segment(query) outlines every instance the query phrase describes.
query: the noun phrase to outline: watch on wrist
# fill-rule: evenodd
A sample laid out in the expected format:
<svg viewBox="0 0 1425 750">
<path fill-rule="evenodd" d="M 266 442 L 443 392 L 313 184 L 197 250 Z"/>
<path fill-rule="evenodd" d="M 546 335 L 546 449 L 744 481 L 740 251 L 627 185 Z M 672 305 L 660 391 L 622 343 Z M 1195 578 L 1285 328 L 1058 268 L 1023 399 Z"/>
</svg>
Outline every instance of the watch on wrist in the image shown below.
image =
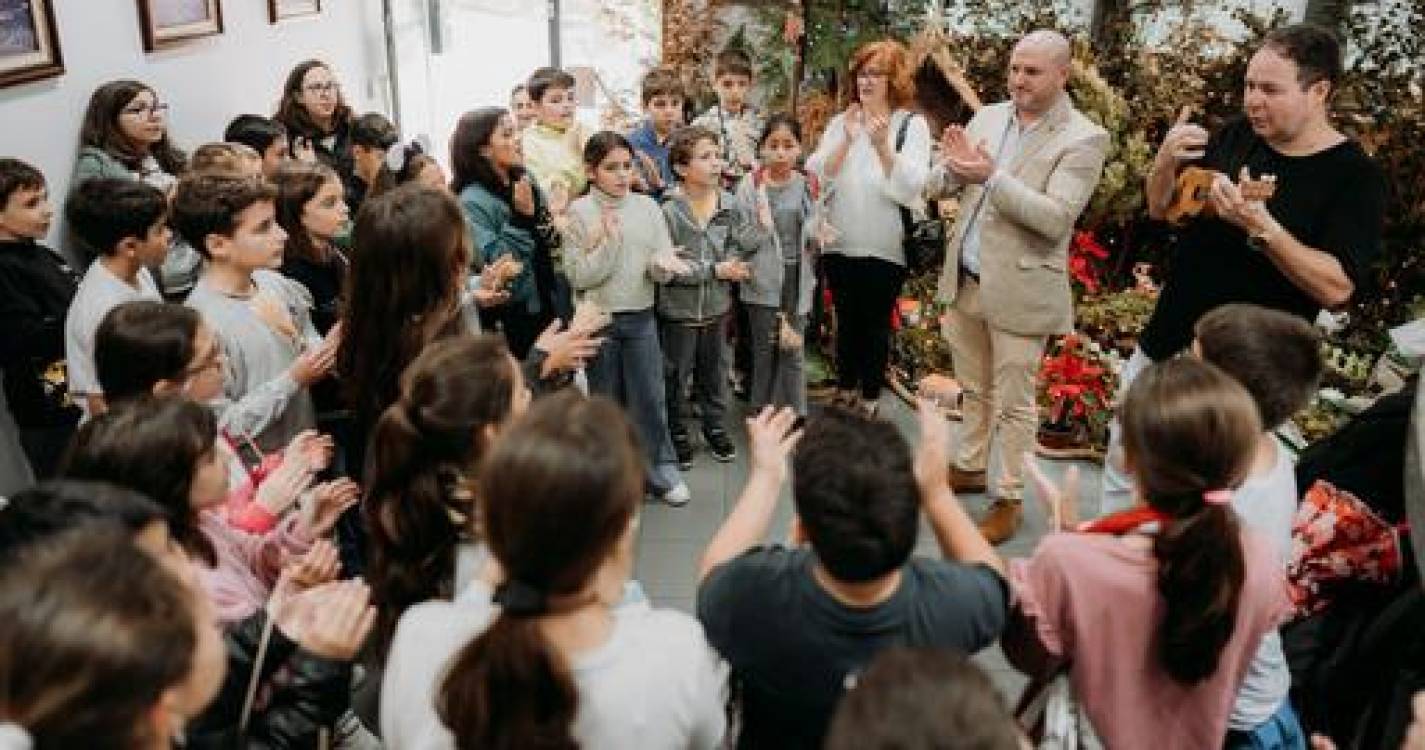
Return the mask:
<svg viewBox="0 0 1425 750">
<path fill-rule="evenodd" d="M 1255 250 L 1262 252 L 1267 250 L 1273 236 L 1277 234 L 1282 228 L 1280 224 L 1273 219 L 1269 219 L 1264 226 L 1249 233 L 1248 244 Z"/>
</svg>

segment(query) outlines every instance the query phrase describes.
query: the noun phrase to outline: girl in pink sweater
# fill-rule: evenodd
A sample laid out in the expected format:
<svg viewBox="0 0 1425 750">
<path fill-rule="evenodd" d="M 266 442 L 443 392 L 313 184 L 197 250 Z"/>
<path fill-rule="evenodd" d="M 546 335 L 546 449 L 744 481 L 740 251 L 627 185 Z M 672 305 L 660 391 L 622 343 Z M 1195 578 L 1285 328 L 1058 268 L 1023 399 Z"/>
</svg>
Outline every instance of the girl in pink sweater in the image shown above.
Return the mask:
<svg viewBox="0 0 1425 750">
<path fill-rule="evenodd" d="M 217 417 L 207 408 L 182 398 L 160 397 L 128 400 L 84 425 L 76 436 L 63 474 L 68 477 L 110 482 L 148 495 L 167 510 L 171 536 L 190 556 L 200 561 L 200 579 L 214 604 L 219 622 L 234 623 L 249 616 L 265 604 L 283 566 L 305 553 L 316 539 L 328 534 L 338 515 L 356 501 L 359 493 L 355 484 L 346 479 L 315 487 L 306 508 L 291 514 L 266 534 L 251 534 L 231 527 L 220 514 L 228 490 L 228 470 L 218 449 Z"/>
<path fill-rule="evenodd" d="M 1277 626 L 1289 612 L 1284 573 L 1270 543 L 1242 530 L 1229 504 L 1232 492 L 1247 475 L 1260 427 L 1254 403 L 1240 385 L 1212 366 L 1190 357 L 1155 364 L 1132 384 L 1121 411 L 1126 457 L 1140 495 L 1138 507 L 1076 527 L 1073 492 L 1059 492 L 1030 463 L 1057 529 L 1070 531 L 1047 535 L 1030 559 L 1011 561 L 1010 578 L 1015 607 L 1004 638 L 1005 653 L 1019 670 L 1041 678 L 1065 668 L 1076 696 L 1105 747 L 1180 750 L 1222 747 L 1233 699 L 1263 635 Z"/>
</svg>

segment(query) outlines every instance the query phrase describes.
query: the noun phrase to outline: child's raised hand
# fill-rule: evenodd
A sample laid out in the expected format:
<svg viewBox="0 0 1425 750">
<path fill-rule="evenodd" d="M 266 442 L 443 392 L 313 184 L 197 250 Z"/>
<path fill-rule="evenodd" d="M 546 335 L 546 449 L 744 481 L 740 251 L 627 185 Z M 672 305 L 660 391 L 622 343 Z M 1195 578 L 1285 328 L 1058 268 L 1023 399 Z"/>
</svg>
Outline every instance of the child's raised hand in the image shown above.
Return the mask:
<svg viewBox="0 0 1425 750">
<path fill-rule="evenodd" d="M 315 473 L 306 456 L 300 454 L 285 456 L 281 464 L 258 485 L 255 501 L 272 515 L 277 516 L 293 505 L 310 485 Z"/>
<path fill-rule="evenodd" d="M 319 485 L 313 490 L 311 500 L 306 510 L 306 527 L 312 536 L 323 537 L 331 531 L 341 514 L 354 505 L 359 500 L 361 492 L 359 485 L 350 479 L 343 478 Z"/>
<path fill-rule="evenodd" d="M 645 152 L 639 151 L 637 156 L 643 168 L 635 172 L 641 177 L 645 175 L 646 190 L 653 191 L 661 190 L 664 186 L 660 170 L 656 162 Z"/>
<path fill-rule="evenodd" d="M 535 340 L 534 347 L 545 353 L 546 357 L 541 368 L 541 377 L 548 377 L 556 373 L 576 371 L 584 366 L 586 362 L 594 356 L 603 342 L 603 338 L 595 338 L 588 332 L 564 328 L 562 321 L 556 320 Z"/>
<path fill-rule="evenodd" d="M 526 174 L 515 182 L 512 188 L 512 205 L 516 213 L 528 217 L 533 216 L 536 209 L 533 186 Z"/>
<path fill-rule="evenodd" d="M 794 410 L 788 407 L 777 409 L 767 405 L 756 415 L 746 420 L 749 437 L 752 473 L 769 473 L 780 480 L 786 477 L 788 460 L 795 446 L 802 436 L 802 431 L 797 425 L 798 416 Z"/>
<path fill-rule="evenodd" d="M 621 240 L 622 232 L 621 218 L 615 209 L 611 207 L 605 207 L 601 212 L 601 225 L 603 233 L 603 238 L 607 241 L 617 243 Z"/>
<path fill-rule="evenodd" d="M 295 436 L 284 451 L 284 462 L 296 458 L 303 460 L 315 471 L 323 471 L 329 466 L 334 453 L 334 441 L 330 436 L 321 434 L 314 430 L 304 430 Z"/>
<path fill-rule="evenodd" d="M 726 281 L 737 282 L 744 281 L 750 278 L 750 269 L 745 262 L 737 259 L 730 259 L 718 263 L 715 267 L 715 275 L 718 279 Z"/>
<path fill-rule="evenodd" d="M 774 229 L 774 219 L 765 185 L 757 187 L 757 215 L 758 221 L 762 228 L 768 230 Z"/>
<path fill-rule="evenodd" d="M 1066 472 L 1062 486 L 1057 485 L 1046 475 L 1032 452 L 1026 451 L 1023 457 L 1024 467 L 1035 487 L 1037 496 L 1045 508 L 1051 531 L 1057 531 L 1075 528 L 1078 523 L 1079 488 L 1079 468 L 1073 465 Z"/>
<path fill-rule="evenodd" d="M 290 577 L 291 584 L 301 591 L 335 580 L 341 571 L 340 557 L 337 548 L 329 540 L 319 539 L 312 546 L 299 560 L 289 566 L 287 573 Z"/>
<path fill-rule="evenodd" d="M 667 250 L 657 252 L 650 259 L 650 265 L 664 276 L 670 277 L 688 274 L 691 270 L 691 264 L 679 255 L 680 248 L 675 247 L 671 251 Z"/>
<path fill-rule="evenodd" d="M 950 430 L 948 422 L 935 401 L 921 397 L 919 401 L 917 413 L 920 437 L 914 458 L 914 474 L 921 488 L 923 496 L 948 486 L 948 468 L 950 457 Z"/>
<path fill-rule="evenodd" d="M 548 197 L 549 209 L 550 213 L 555 216 L 561 216 L 567 212 L 571 201 L 569 188 L 564 182 L 556 182 L 551 185 Z"/>
<path fill-rule="evenodd" d="M 364 644 L 374 624 L 376 612 L 370 601 L 370 588 L 360 579 L 327 583 L 307 591 L 288 597 L 279 609 L 276 616 L 282 632 L 311 655 L 335 661 L 351 661 Z"/>
</svg>

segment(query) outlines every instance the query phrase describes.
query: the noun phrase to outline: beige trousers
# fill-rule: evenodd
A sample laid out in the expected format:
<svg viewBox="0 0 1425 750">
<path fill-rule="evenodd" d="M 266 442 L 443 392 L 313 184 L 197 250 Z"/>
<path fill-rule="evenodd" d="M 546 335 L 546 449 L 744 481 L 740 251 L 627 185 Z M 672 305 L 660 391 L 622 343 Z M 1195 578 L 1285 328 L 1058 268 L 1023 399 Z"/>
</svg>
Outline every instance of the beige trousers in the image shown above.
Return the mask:
<svg viewBox="0 0 1425 750">
<path fill-rule="evenodd" d="M 980 286 L 974 279 L 962 274 L 962 286 L 946 317 L 944 333 L 949 344 L 955 374 L 964 390 L 963 413 L 959 444 L 952 461 L 957 468 L 966 471 L 984 471 L 991 466 L 990 457 L 994 453 L 994 471 L 988 482 L 990 496 L 1008 499 L 1023 499 L 1023 455 L 1034 448 L 1039 421 L 1036 398 L 1036 379 L 1047 337 L 1015 334 L 990 327 L 984 317 Z"/>
</svg>

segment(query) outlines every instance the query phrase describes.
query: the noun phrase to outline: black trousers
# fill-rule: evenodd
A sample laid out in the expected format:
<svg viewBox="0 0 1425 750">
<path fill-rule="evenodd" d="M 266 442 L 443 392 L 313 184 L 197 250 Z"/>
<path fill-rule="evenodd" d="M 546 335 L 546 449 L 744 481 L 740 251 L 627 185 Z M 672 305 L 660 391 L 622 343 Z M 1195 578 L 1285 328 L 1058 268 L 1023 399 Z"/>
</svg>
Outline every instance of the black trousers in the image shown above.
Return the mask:
<svg viewBox="0 0 1425 750">
<path fill-rule="evenodd" d="M 836 350 L 839 388 L 846 390 L 859 390 L 862 397 L 868 400 L 878 399 L 885 384 L 885 373 L 888 362 L 892 312 L 906 277 L 906 268 L 890 262 L 873 258 L 851 258 L 837 254 L 823 255 L 827 279 L 832 293 L 836 325 Z"/>
</svg>

